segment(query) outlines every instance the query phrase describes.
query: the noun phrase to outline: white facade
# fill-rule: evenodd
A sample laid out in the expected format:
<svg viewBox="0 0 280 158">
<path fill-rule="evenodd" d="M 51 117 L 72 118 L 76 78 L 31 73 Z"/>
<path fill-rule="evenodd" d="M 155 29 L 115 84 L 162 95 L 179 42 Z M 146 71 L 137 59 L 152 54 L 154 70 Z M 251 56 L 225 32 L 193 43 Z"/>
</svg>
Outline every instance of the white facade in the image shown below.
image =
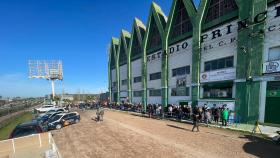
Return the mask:
<svg viewBox="0 0 280 158">
<path fill-rule="evenodd" d="M 150 104 L 161 104 L 161 96 L 151 97 L 149 93 L 149 90 L 154 89 L 161 89 L 161 79 L 155 80 L 150 80 L 150 74 L 161 72 L 161 51 L 157 51 L 147 56 L 147 92 L 147 103 Z"/>
<path fill-rule="evenodd" d="M 238 27 L 237 20 L 231 22 L 212 29 L 202 34 L 203 41 L 202 45 L 201 56 L 201 69 L 200 80 L 205 84 L 212 82 L 233 81 L 236 79 L 236 74 L 237 52 L 237 47 Z M 228 68 L 207 72 L 204 71 L 205 66 L 205 62 L 219 59 L 229 57 L 230 57 L 233 56 L 234 58 L 234 67 L 232 68 Z M 235 98 L 235 83 L 233 83 L 232 92 L 232 97 Z M 201 86 L 200 96 L 202 99 L 203 95 L 203 90 L 204 92 L 203 86 Z M 215 79 L 214 75 L 213 77 L 214 73 L 222 77 L 216 77 Z M 212 80 L 207 78 L 212 75 Z"/>
<path fill-rule="evenodd" d="M 169 94 L 168 103 L 171 104 L 179 104 L 180 101 L 191 101 L 191 79 L 192 59 L 192 38 L 180 42 L 169 46 L 169 49 L 171 53 L 169 56 L 169 67 L 168 65 L 169 71 L 169 89 L 168 96 Z M 189 87 L 190 87 L 189 96 L 171 96 L 171 94 L 172 88 L 176 88 L 176 85 L 177 79 L 182 78 L 182 77 L 186 78 L 186 86 Z M 183 67 L 185 66 L 190 66 L 190 74 L 189 74 L 182 76 L 178 76 L 172 77 L 172 70 L 178 68 Z"/>
<path fill-rule="evenodd" d="M 208 37 L 203 40 L 201 54 L 201 72 L 204 72 L 204 63 L 208 61 L 209 61 L 226 57 L 234 56 L 234 65 L 236 65 L 237 46 L 238 26 L 237 21 L 232 21 L 234 22 L 231 22 L 210 30 L 202 34 L 203 35 L 201 36 Z M 213 37 L 213 32 L 217 30 L 220 30 L 220 37 L 217 35 Z M 228 26 L 231 25 L 230 30 L 231 33 L 228 33 Z"/>
<path fill-rule="evenodd" d="M 131 69 L 132 77 L 131 75 L 132 79 L 132 96 L 133 94 L 133 91 L 141 91 L 142 89 L 142 82 L 134 83 L 134 78 L 137 77 L 142 76 L 142 60 L 141 58 L 136 60 L 135 60 L 131 62 Z M 134 103 L 141 103 L 142 101 L 142 97 L 135 97 L 133 96 L 132 101 Z"/>
<path fill-rule="evenodd" d="M 279 2 L 278 4 L 269 7 L 268 9 L 266 23 L 265 32 L 263 60 L 263 72 L 265 76 L 274 76 L 276 75 L 270 73 L 274 72 L 280 72 L 279 70 L 280 66 L 278 63 L 280 63 L 280 59 L 278 60 L 269 60 L 269 53 L 271 49 L 274 49 L 278 47 L 280 48 L 280 42 L 279 44 L 280 38 L 280 17 L 275 17 L 276 13 L 276 12 L 275 8 L 279 6 L 280 6 Z M 268 81 L 264 80 L 261 83 L 260 100 L 259 115 L 260 113 L 259 119 L 260 123 L 265 121 L 265 116 L 266 98 L 267 82 Z M 273 78 L 272 81 L 274 80 Z"/>
<path fill-rule="evenodd" d="M 127 85 L 128 84 L 122 85 L 122 80 L 127 80 L 127 64 L 120 66 L 120 91 L 127 91 Z M 122 98 L 122 95 L 121 96 Z"/>
</svg>

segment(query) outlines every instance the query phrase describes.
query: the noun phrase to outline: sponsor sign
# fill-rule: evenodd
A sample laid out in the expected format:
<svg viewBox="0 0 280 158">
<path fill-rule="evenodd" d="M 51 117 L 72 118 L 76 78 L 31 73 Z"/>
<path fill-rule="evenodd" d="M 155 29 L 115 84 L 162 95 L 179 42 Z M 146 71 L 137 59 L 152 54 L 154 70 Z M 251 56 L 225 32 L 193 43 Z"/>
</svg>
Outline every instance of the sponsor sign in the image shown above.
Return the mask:
<svg viewBox="0 0 280 158">
<path fill-rule="evenodd" d="M 207 103 L 207 107 L 211 108 L 215 106 L 216 107 L 223 107 L 221 106 L 226 105 L 226 108 L 230 108 L 228 109 L 234 111 L 235 109 L 235 102 L 233 101 L 227 101 L 229 102 L 225 101 L 198 101 L 198 105 L 199 107 L 203 107 L 205 103 L 206 105 Z"/>
<path fill-rule="evenodd" d="M 263 73 L 271 73 L 280 72 L 280 60 L 276 61 L 273 61 L 264 63 L 263 66 Z"/>
<path fill-rule="evenodd" d="M 219 81 L 230 80 L 234 80 L 236 77 L 236 70 L 235 68 L 231 68 L 229 69 L 225 69 L 214 71 L 207 72 L 201 73 L 200 78 L 201 83 L 210 82 Z"/>
</svg>

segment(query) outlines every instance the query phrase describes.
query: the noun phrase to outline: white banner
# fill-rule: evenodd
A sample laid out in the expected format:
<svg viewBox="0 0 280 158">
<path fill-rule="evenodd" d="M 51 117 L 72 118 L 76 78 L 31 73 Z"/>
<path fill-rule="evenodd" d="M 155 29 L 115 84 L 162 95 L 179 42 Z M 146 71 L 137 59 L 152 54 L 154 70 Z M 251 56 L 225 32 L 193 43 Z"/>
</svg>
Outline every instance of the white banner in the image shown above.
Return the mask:
<svg viewBox="0 0 280 158">
<path fill-rule="evenodd" d="M 231 68 L 229 69 L 225 69 L 213 71 L 201 73 L 200 78 L 201 83 L 210 82 L 219 81 L 230 80 L 234 80 L 236 77 L 236 70 L 235 68 Z"/>
<path fill-rule="evenodd" d="M 280 60 L 276 61 L 273 61 L 264 63 L 263 66 L 263 73 L 271 73 L 280 72 Z"/>
<path fill-rule="evenodd" d="M 198 101 L 198 105 L 199 107 L 203 107 L 205 103 L 207 106 L 207 107 L 211 108 L 215 106 L 216 107 L 223 107 L 221 106 L 226 105 L 226 108 L 230 108 L 228 109 L 234 111 L 235 109 L 235 102 L 233 101 L 228 101 L 230 102 L 224 101 Z"/>
</svg>

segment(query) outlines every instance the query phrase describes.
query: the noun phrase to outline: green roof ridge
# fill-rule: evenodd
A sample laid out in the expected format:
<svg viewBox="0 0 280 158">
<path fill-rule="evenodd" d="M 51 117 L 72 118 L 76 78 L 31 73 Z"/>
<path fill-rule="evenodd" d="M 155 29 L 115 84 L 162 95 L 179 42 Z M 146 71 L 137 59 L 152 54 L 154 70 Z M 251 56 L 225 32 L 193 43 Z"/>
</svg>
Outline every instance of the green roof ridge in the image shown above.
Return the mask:
<svg viewBox="0 0 280 158">
<path fill-rule="evenodd" d="M 154 2 L 152 2 L 152 6 L 156 12 L 157 13 L 163 16 L 165 20 L 166 21 L 167 21 L 167 17 L 164 13 L 159 5 Z"/>
<path fill-rule="evenodd" d="M 139 19 L 135 17 L 135 20 L 134 18 L 136 26 L 139 27 L 140 27 L 146 30 L 146 27 L 143 22 Z"/>
<path fill-rule="evenodd" d="M 131 36 L 130 32 L 129 32 L 126 30 L 122 29 L 121 32 L 124 37 L 126 37 L 130 38 Z"/>
<path fill-rule="evenodd" d="M 120 44 L 119 43 L 119 39 L 115 37 L 112 37 L 112 43 L 116 45 Z"/>
</svg>

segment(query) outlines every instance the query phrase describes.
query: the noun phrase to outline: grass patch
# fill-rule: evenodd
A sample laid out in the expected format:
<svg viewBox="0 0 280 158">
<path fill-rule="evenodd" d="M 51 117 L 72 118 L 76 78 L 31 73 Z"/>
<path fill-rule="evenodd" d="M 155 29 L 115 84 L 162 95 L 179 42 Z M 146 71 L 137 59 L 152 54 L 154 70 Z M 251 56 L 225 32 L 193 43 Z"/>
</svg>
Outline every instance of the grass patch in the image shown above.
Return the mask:
<svg viewBox="0 0 280 158">
<path fill-rule="evenodd" d="M 27 112 L 23 113 L 17 116 L 13 119 L 8 122 L 6 126 L 2 127 L 0 130 L 0 140 L 8 139 L 11 132 L 18 124 L 28 121 L 32 120 L 32 113 L 30 112 Z"/>
</svg>

